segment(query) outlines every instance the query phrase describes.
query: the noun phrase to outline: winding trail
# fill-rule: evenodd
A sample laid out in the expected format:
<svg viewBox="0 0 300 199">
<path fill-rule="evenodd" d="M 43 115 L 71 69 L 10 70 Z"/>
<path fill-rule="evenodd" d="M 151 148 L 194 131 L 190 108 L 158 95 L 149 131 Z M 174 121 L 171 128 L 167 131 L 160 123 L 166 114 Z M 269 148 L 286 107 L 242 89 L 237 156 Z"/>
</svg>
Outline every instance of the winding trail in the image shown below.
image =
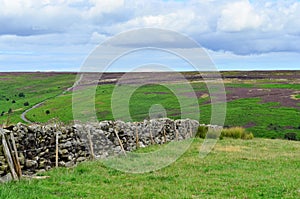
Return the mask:
<svg viewBox="0 0 300 199">
<path fill-rule="evenodd" d="M 47 100 L 49 99 L 45 99 L 45 100 L 37 104 L 36 104 L 30 108 L 24 111 L 21 115 L 22 116 L 20 116 L 23 121 L 30 124 L 34 122 L 30 121 L 28 118 L 26 118 L 27 111 L 28 112 L 34 109 L 39 107 L 39 106 L 43 105 L 46 100 Z"/>
<path fill-rule="evenodd" d="M 24 111 L 20 116 L 21 119 L 25 122 L 31 124 L 35 122 L 29 120 L 26 116 L 26 114 L 30 111 L 43 105 L 46 101 L 57 97 L 65 94 L 66 92 L 71 91 L 72 91 L 74 87 L 76 87 L 81 80 L 82 78 L 82 74 L 79 79 L 80 80 L 78 80 L 70 87 L 64 90 L 63 92 L 56 95 L 52 97 L 50 97 L 36 104 L 30 108 Z"/>
</svg>

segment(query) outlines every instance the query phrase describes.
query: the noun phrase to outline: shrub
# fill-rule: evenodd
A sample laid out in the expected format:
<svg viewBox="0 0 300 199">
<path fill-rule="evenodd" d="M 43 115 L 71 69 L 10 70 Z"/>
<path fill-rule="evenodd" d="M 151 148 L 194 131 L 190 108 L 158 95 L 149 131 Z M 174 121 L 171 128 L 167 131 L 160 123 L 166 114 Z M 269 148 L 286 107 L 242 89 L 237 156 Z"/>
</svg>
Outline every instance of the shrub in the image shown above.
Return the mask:
<svg viewBox="0 0 300 199">
<path fill-rule="evenodd" d="M 297 134 L 292 132 L 288 132 L 290 133 L 286 133 L 284 136 L 284 139 L 291 140 L 297 140 Z"/>
<path fill-rule="evenodd" d="M 48 115 L 51 113 L 49 112 L 51 111 L 47 110 L 44 112 Z"/>
<path fill-rule="evenodd" d="M 9 114 L 13 112 L 11 108 L 9 108 L 8 113 Z"/>
<path fill-rule="evenodd" d="M 22 92 L 17 95 L 20 97 L 25 97 L 25 94 Z"/>
<path fill-rule="evenodd" d="M 25 106 L 29 106 L 29 102 L 25 102 L 24 105 Z"/>
<path fill-rule="evenodd" d="M 16 103 L 15 99 L 14 101 L 13 99 L 12 103 Z"/>
<path fill-rule="evenodd" d="M 216 129 L 213 128 L 209 129 L 207 136 L 206 134 L 207 138 L 214 139 L 218 139 L 220 136 L 220 139 L 223 139 L 223 137 L 221 137 L 220 133 L 220 129 Z"/>
<path fill-rule="evenodd" d="M 230 128 L 226 128 L 222 130 L 221 137 L 228 137 L 236 139 L 253 139 L 254 137 L 252 133 L 250 133 L 246 132 L 245 128 L 241 127 L 232 127 Z"/>
<path fill-rule="evenodd" d="M 195 137 L 203 138 L 204 139 L 205 138 L 208 131 L 208 127 L 206 126 L 199 126 L 197 130 L 196 136 Z"/>
<path fill-rule="evenodd" d="M 244 133 L 242 137 L 242 139 L 249 140 L 254 138 L 254 135 L 251 133 Z"/>
</svg>

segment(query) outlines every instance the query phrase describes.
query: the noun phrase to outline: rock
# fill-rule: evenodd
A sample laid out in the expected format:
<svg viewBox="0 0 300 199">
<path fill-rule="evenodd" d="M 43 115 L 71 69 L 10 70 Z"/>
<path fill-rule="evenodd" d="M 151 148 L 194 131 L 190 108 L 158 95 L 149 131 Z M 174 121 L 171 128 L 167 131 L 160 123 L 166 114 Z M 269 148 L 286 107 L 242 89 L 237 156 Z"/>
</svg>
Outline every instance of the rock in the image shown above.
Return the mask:
<svg viewBox="0 0 300 199">
<path fill-rule="evenodd" d="M 78 162 L 82 162 L 86 160 L 86 158 L 84 157 L 79 157 L 79 159 L 78 157 L 76 161 Z"/>
<path fill-rule="evenodd" d="M 65 167 L 66 163 L 63 161 L 61 161 L 57 164 L 61 167 Z"/>
<path fill-rule="evenodd" d="M 43 157 L 39 162 L 39 164 L 38 168 L 40 169 L 45 168 L 45 165 L 46 161 Z"/>
<path fill-rule="evenodd" d="M 64 155 L 68 154 L 68 150 L 66 149 L 61 149 L 63 150 L 59 150 L 59 154 Z"/>
<path fill-rule="evenodd" d="M 19 161 L 21 165 L 24 165 L 25 161 L 25 158 L 23 154 L 21 153 L 18 158 L 19 158 Z"/>
<path fill-rule="evenodd" d="M 72 147 L 72 143 L 69 141 L 67 141 L 64 145 L 63 147 L 68 148 Z"/>
<path fill-rule="evenodd" d="M 68 161 L 65 165 L 65 167 L 71 167 L 75 165 L 73 161 L 69 162 Z"/>
<path fill-rule="evenodd" d="M 7 164 L 3 164 L 0 168 L 1 171 L 7 171 L 8 169 L 8 165 Z"/>
<path fill-rule="evenodd" d="M 0 178 L 0 183 L 5 183 L 11 181 L 12 181 L 12 175 L 9 173 L 4 176 Z"/>
<path fill-rule="evenodd" d="M 37 161 L 33 160 L 26 160 L 26 163 L 25 164 L 27 168 L 30 168 L 38 166 L 37 165 Z"/>
</svg>

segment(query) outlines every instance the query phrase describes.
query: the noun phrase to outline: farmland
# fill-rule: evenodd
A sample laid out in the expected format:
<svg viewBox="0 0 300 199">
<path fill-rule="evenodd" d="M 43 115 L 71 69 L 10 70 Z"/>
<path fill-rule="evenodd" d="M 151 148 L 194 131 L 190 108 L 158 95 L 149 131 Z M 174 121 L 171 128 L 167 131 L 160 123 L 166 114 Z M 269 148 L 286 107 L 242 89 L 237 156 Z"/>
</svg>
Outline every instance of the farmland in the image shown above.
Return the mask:
<svg viewBox="0 0 300 199">
<path fill-rule="evenodd" d="M 199 157 L 199 151 L 204 139 L 195 138 L 190 148 L 175 162 L 161 170 L 140 174 L 124 173 L 105 166 L 102 160 L 83 162 L 72 168 L 59 168 L 38 174 L 49 178 L 41 180 L 34 180 L 23 179 L 19 182 L 12 182 L 0 185 L 0 198 L 296 198 L 300 198 L 299 179 L 299 154 L 300 146 L 298 141 L 291 141 L 281 140 L 289 133 L 296 133 L 300 139 L 300 71 L 240 72 L 236 71 L 222 72 L 227 98 L 227 106 L 225 127 L 242 126 L 253 133 L 255 138 L 251 140 L 245 140 L 225 138 L 219 140 L 211 152 L 203 159 Z M 1 113 L 0 119 L 3 126 L 23 121 L 20 116 L 31 107 L 39 103 L 41 104 L 24 115 L 32 122 L 42 123 L 54 118 L 70 124 L 73 119 L 72 104 L 72 94 L 71 90 L 76 78 L 76 73 L 0 73 L 1 86 L 0 103 Z M 186 83 L 174 80 L 171 74 L 163 74 L 166 79 L 163 86 L 153 82 L 140 87 L 131 95 L 128 107 L 133 120 L 138 121 L 149 118 L 149 110 L 154 105 L 159 104 L 163 107 L 168 117 L 176 119 L 181 117 L 180 106 L 178 95 L 184 101 L 184 105 L 187 111 L 185 117 L 193 117 L 194 102 L 191 93 L 186 90 Z M 132 79 L 126 84 L 120 86 L 117 82 L 122 73 L 105 74 L 101 80 L 96 83 L 95 100 L 82 101 L 84 111 L 86 104 L 95 104 L 97 120 L 115 120 L 112 110 L 111 102 L 114 90 L 122 87 L 129 90 L 139 79 Z M 205 83 L 195 72 L 182 73 L 193 88 L 200 110 L 200 123 L 210 124 L 211 104 L 211 98 Z M 93 84 L 87 80 L 80 88 L 79 93 L 84 96 Z M 145 153 L 164 147 L 160 145 L 153 145 L 146 148 L 141 148 L 136 152 Z M 122 112 L 124 107 L 116 106 Z M 178 91 L 177 96 L 171 90 Z"/>
<path fill-rule="evenodd" d="M 227 98 L 227 108 L 225 126 L 242 126 L 253 132 L 256 137 L 275 138 L 283 138 L 286 133 L 296 133 L 300 138 L 300 102 L 299 98 L 300 88 L 300 71 L 294 71 L 242 72 L 234 71 L 222 72 L 223 80 L 225 86 Z M 46 100 L 42 105 L 26 113 L 26 118 L 34 122 L 46 122 L 54 117 L 64 122 L 70 122 L 73 120 L 72 105 L 72 91 L 64 91 L 74 85 L 76 74 L 60 73 L 25 73 L 21 74 L 3 73 L 1 76 L 1 103 L 0 107 L 4 114 L 0 118 L 2 124 L 6 122 L 14 123 L 22 121 L 20 117 L 21 113 L 33 105 Z M 138 121 L 149 118 L 148 112 L 152 105 L 157 104 L 161 104 L 164 108 L 168 117 L 175 119 L 181 118 L 179 100 L 169 88 L 171 88 L 179 90 L 179 96 L 183 99 L 187 110 L 192 107 L 191 94 L 185 90 L 185 83 L 177 82 L 173 82 L 172 74 L 167 74 L 165 83 L 168 87 L 155 84 L 155 82 L 139 87 L 130 98 L 129 109 L 133 120 Z M 98 120 L 114 120 L 111 108 L 111 100 L 113 92 L 115 89 L 117 80 L 123 75 L 120 73 L 111 73 L 103 76 L 96 89 L 95 102 L 87 102 L 94 103 L 96 108 L 96 113 Z M 210 116 L 211 110 L 209 93 L 205 83 L 196 73 L 191 72 L 187 73 L 183 73 L 193 88 L 197 98 L 200 109 L 200 123 L 210 123 Z M 186 117 L 194 118 L 190 110 L 191 115 L 187 114 Z M 86 86 L 83 91 L 89 87 L 89 82 L 86 82 Z M 19 93 L 23 93 L 26 97 L 19 97 Z M 133 78 L 131 84 L 138 80 Z M 11 107 L 12 111 L 9 115 L 8 112 Z M 28 102 L 27 106 L 23 105 Z"/>
</svg>

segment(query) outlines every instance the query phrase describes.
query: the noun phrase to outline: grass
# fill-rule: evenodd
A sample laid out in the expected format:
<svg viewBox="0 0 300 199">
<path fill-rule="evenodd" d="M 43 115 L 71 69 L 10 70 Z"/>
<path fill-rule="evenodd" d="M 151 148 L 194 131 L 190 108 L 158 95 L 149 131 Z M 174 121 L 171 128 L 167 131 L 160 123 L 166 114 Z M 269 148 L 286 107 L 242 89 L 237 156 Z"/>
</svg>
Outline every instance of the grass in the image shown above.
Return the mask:
<svg viewBox="0 0 300 199">
<path fill-rule="evenodd" d="M 24 198 L 28 199 L 39 198 L 154 198 L 300 198 L 300 177 L 299 163 L 300 156 L 299 152 L 300 146 L 298 142 L 279 140 L 256 139 L 252 140 L 239 140 L 229 139 L 219 140 L 214 149 L 208 156 L 203 159 L 199 158 L 199 148 L 204 140 L 200 139 L 195 139 L 188 151 L 174 163 L 167 167 L 160 170 L 142 174 L 136 174 L 124 173 L 110 168 L 106 168 L 101 162 L 88 162 L 82 163 L 74 168 L 59 168 L 42 174 L 50 176 L 50 178 L 43 180 L 23 180 L 20 182 L 11 182 L 0 186 L 0 198 Z M 140 150 L 142 152 L 152 151 L 151 147 Z M 153 148 L 160 148 L 156 146 Z"/>
<path fill-rule="evenodd" d="M 161 104 L 165 109 L 168 116 L 173 115 L 173 118 L 179 118 L 181 112 L 179 102 L 173 91 L 178 92 L 180 97 L 181 102 L 185 106 L 181 106 L 184 111 L 182 115 L 191 118 L 195 117 L 193 115 L 189 115 L 198 104 L 197 103 L 203 102 L 208 100 L 208 98 L 201 98 L 196 101 L 189 97 L 185 97 L 184 94 L 186 91 L 184 85 L 180 84 L 169 85 L 169 88 L 158 85 L 146 85 L 138 88 L 129 98 L 130 103 L 126 105 L 126 97 L 130 95 L 124 92 L 130 89 L 131 86 L 123 85 L 121 96 L 117 96 L 114 108 L 120 113 L 118 118 L 113 117 L 112 112 L 112 106 L 111 101 L 115 85 L 107 84 L 109 85 L 104 85 L 98 86 L 96 91 L 95 102 L 85 100 L 85 97 L 82 98 L 82 113 L 84 116 L 85 107 L 95 103 L 96 113 L 99 120 L 106 120 L 119 119 L 126 120 L 126 108 L 129 107 L 129 111 L 134 121 L 140 121 L 144 119 L 149 119 L 149 109 L 156 104 Z M 72 109 L 72 96 L 70 92 L 53 99 L 49 100 L 42 106 L 31 111 L 26 115 L 31 121 L 45 122 L 54 117 L 58 117 L 62 121 L 67 122 L 73 120 Z M 195 84 L 195 90 L 205 89 L 205 84 Z M 83 91 L 79 94 L 84 97 L 85 91 Z M 50 115 L 45 113 L 46 110 L 50 110 Z M 162 112 L 158 111 L 159 115 Z"/>
<path fill-rule="evenodd" d="M 258 98 L 246 98 L 232 101 L 227 103 L 227 111 L 226 115 L 225 126 L 231 127 L 236 126 L 246 126 L 253 123 L 253 126 L 246 128 L 253 133 L 255 137 L 276 138 L 283 138 L 285 133 L 294 132 L 298 134 L 298 138 L 300 135 L 300 131 L 299 127 L 300 125 L 299 118 L 300 110 L 294 108 L 282 107 L 277 103 L 261 103 L 261 100 Z M 200 106 L 201 110 L 201 114 L 202 122 L 209 123 L 210 109 L 210 105 L 204 105 Z"/>
<path fill-rule="evenodd" d="M 121 119 L 128 120 L 128 115 L 125 114 L 128 106 L 131 118 L 135 121 L 140 121 L 145 119 L 149 119 L 149 112 L 156 104 L 160 104 L 164 109 L 155 111 L 151 114 L 164 115 L 164 111 L 169 118 L 177 119 L 181 117 L 196 118 L 194 111 L 199 105 L 200 109 L 200 123 L 211 123 L 210 119 L 211 107 L 209 104 L 210 98 L 205 83 L 201 82 L 192 82 L 191 84 L 195 92 L 202 92 L 197 101 L 192 100 L 189 96 L 186 85 L 182 84 L 170 84 L 166 86 L 158 85 L 146 85 L 138 88 L 129 98 L 129 104 L 124 106 L 125 99 L 129 94 L 124 93 L 118 97 L 113 107 L 119 112 L 118 117 L 112 115 L 112 107 L 111 100 L 114 90 L 122 88 L 124 91 L 131 89 L 130 85 L 124 85 L 117 87 L 111 84 L 98 86 L 96 92 L 95 100 L 82 98 L 85 96 L 85 90 L 79 94 L 82 95 L 81 108 L 83 118 L 89 119 L 87 111 L 88 106 L 95 104 L 96 113 L 98 120 L 104 120 Z M 0 116 L 0 122 L 4 123 L 8 116 L 7 112 L 11 107 L 13 111 L 10 118 L 12 124 L 21 121 L 20 116 L 22 112 L 38 102 L 48 99 L 42 106 L 28 112 L 26 116 L 32 121 L 41 122 L 46 122 L 54 117 L 64 122 L 69 122 L 73 120 L 72 105 L 72 93 L 70 92 L 60 95 L 62 91 L 71 86 L 74 82 L 75 74 L 58 74 L 47 76 L 42 73 L 35 74 L 29 74 L 15 75 L 9 74 L 1 76 L 0 109 L 0 115 L 3 110 L 5 115 Z M 225 127 L 240 126 L 247 127 L 256 137 L 275 138 L 283 138 L 286 133 L 296 133 L 300 139 L 299 109 L 295 108 L 284 107 L 277 103 L 262 103 L 260 98 L 245 98 L 231 101 L 227 103 L 227 111 Z M 272 80 L 262 79 L 265 81 L 253 81 L 250 83 L 232 80 L 232 83 L 226 83 L 225 87 L 238 88 L 242 87 L 249 88 L 276 88 L 300 90 L 300 84 L 277 84 Z M 25 98 L 17 96 L 21 92 L 25 94 Z M 179 100 L 173 92 L 174 90 L 180 98 Z M 29 102 L 29 106 L 24 106 L 24 102 Z M 180 107 L 184 109 L 184 114 L 182 115 Z M 14 99 L 15 103 L 11 103 Z M 180 101 L 184 103 L 180 105 Z M 48 109 L 49 113 L 45 113 Z"/>
<path fill-rule="evenodd" d="M 245 126 L 253 133 L 255 137 L 276 138 L 283 138 L 286 133 L 294 132 L 300 137 L 299 109 L 286 107 L 281 106 L 279 103 L 262 103 L 260 98 L 244 98 L 227 102 L 227 108 L 225 126 L 231 127 L 236 126 Z M 165 109 L 167 116 L 174 119 L 180 118 L 180 106 L 179 101 L 171 90 L 163 86 L 155 85 L 149 85 L 143 86 L 137 89 L 130 98 L 129 106 L 123 106 L 126 93 L 118 97 L 117 104 L 114 108 L 120 113 L 117 118 L 113 117 L 111 100 L 115 85 L 102 85 L 97 88 L 96 93 L 95 102 L 83 100 L 82 111 L 84 116 L 85 104 L 95 104 L 98 120 L 104 120 L 121 119 L 126 120 L 126 108 L 129 107 L 130 115 L 134 121 L 140 121 L 149 118 L 149 109 L 156 104 L 161 104 Z M 47 101 L 44 105 L 29 112 L 27 116 L 31 121 L 46 122 L 53 117 L 57 117 L 62 121 L 67 122 L 73 120 L 72 109 L 72 96 L 70 92 Z M 185 105 L 183 108 L 185 108 L 186 117 L 195 118 L 193 114 L 195 107 L 195 102 L 186 95 L 185 86 L 180 84 L 175 84 L 170 87 L 177 91 Z M 203 98 L 199 97 L 198 102 L 200 109 L 200 123 L 210 124 L 211 105 L 207 104 L 210 100 L 209 96 Z M 193 88 L 197 91 L 208 92 L 204 83 L 192 83 Z M 282 87 L 282 84 L 258 84 L 257 87 L 268 85 L 275 89 L 275 86 Z M 232 87 L 240 87 L 244 84 L 239 83 L 235 84 L 230 84 L 225 86 Z M 285 88 L 295 88 L 295 85 L 286 85 Z M 46 110 L 50 110 L 50 115 L 45 113 Z M 246 85 L 245 87 L 252 87 L 252 84 Z"/>
<path fill-rule="evenodd" d="M 48 75 L 44 73 L 24 73 L 18 75 L 9 73 L 5 75 L 1 75 L 0 82 L 0 113 L 4 112 L 0 119 L 0 124 L 5 123 L 8 117 L 8 110 L 12 108 L 12 112 L 9 117 L 10 123 L 16 123 L 22 121 L 20 117 L 21 113 L 32 106 L 40 102 L 45 100 L 56 96 L 61 93 L 66 89 L 72 86 L 74 82 L 75 76 L 74 74 L 56 74 Z M 21 97 L 19 96 L 20 92 L 24 94 L 24 98 L 21 94 Z M 23 105 L 27 102 L 30 104 L 27 106 Z"/>
<path fill-rule="evenodd" d="M 274 88 L 289 89 L 300 90 L 300 84 L 274 84 L 270 83 L 268 84 L 262 84 L 258 85 L 262 88 L 266 88 L 269 89 Z"/>
<path fill-rule="evenodd" d="M 298 94 L 294 96 L 296 99 L 300 99 L 300 94 Z"/>
<path fill-rule="evenodd" d="M 237 139 L 253 139 L 253 134 L 251 132 L 247 132 L 245 128 L 241 127 L 233 127 L 229 128 L 224 128 L 221 133 L 221 137 L 227 137 Z"/>
</svg>

